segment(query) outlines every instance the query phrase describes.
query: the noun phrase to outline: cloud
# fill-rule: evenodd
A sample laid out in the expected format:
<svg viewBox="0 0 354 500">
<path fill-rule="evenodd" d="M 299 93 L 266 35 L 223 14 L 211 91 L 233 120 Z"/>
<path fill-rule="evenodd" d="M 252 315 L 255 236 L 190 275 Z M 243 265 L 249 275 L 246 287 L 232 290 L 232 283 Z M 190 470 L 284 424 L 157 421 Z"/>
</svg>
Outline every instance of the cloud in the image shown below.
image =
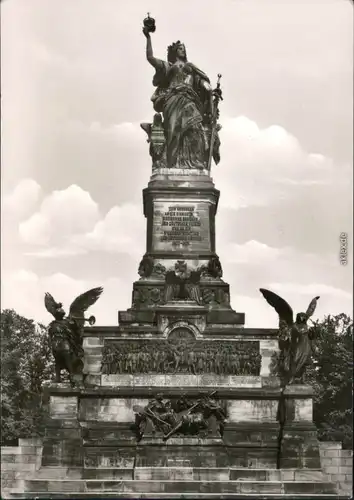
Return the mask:
<svg viewBox="0 0 354 500">
<path fill-rule="evenodd" d="M 55 259 L 65 257 L 72 257 L 85 254 L 88 252 L 85 249 L 78 246 L 74 246 L 70 241 L 66 246 L 62 247 L 54 247 L 46 248 L 35 251 L 28 251 L 24 253 L 24 255 L 37 258 Z"/>
<path fill-rule="evenodd" d="M 282 293 L 286 293 L 311 296 L 318 295 L 324 295 L 341 298 L 347 300 L 352 298 L 352 294 L 344 290 L 336 288 L 335 287 L 323 284 L 316 284 L 316 283 L 304 285 L 305 284 L 287 283 L 271 283 L 269 286 L 270 288 Z"/>
<path fill-rule="evenodd" d="M 235 293 L 231 293 L 231 303 L 233 308 L 238 312 L 245 312 L 245 328 L 278 328 L 278 316 L 262 297 L 251 297 Z"/>
<path fill-rule="evenodd" d="M 13 308 L 18 313 L 34 320 L 47 324 L 53 319 L 44 307 L 44 292 L 50 292 L 57 301 L 63 302 L 65 310 L 68 312 L 71 302 L 80 294 L 91 288 L 103 285 L 104 291 L 99 301 L 88 311 L 96 316 L 97 324 L 118 325 L 117 304 L 121 304 L 123 308 L 128 308 L 131 295 L 132 284 L 123 282 L 118 278 L 114 276 L 104 280 L 93 281 L 88 278 L 79 280 L 62 273 L 49 274 L 41 277 L 34 273 L 26 270 L 20 269 L 3 277 L 1 285 L 2 291 L 2 308 Z"/>
<path fill-rule="evenodd" d="M 261 129 L 256 122 L 244 116 L 223 119 L 223 127 L 220 134 L 222 143 L 222 157 L 220 165 L 213 172 L 213 176 L 222 193 L 224 205 L 234 209 L 250 206 L 265 206 L 284 199 L 294 198 L 302 187 L 326 184 L 332 186 L 336 184 L 336 172 L 332 160 L 316 153 L 309 153 L 304 150 L 297 139 L 280 125 L 274 125 Z"/>
<path fill-rule="evenodd" d="M 67 189 L 63 190 L 54 191 L 43 200 L 39 211 L 34 214 L 28 219 L 19 225 L 19 234 L 21 238 L 25 243 L 35 245 L 48 245 L 54 242 L 65 240 L 73 235 L 83 233 L 91 229 L 92 225 L 98 220 L 99 216 L 98 204 L 93 200 L 88 192 L 75 185 L 71 185 Z"/>
<path fill-rule="evenodd" d="M 144 252 L 144 248 L 146 224 L 140 207 L 132 204 L 125 204 L 121 206 L 116 206 L 111 209 L 102 220 L 98 221 L 91 231 L 82 236 L 78 236 L 74 241 L 88 250 L 99 250 L 103 252 L 109 252 L 136 253 L 140 255 Z"/>
<path fill-rule="evenodd" d="M 28 256 L 43 258 L 52 258 L 67 257 L 84 254 L 93 251 L 113 253 L 127 253 L 141 256 L 144 252 L 146 223 L 141 208 L 137 205 L 128 203 L 112 207 L 105 215 L 100 218 L 98 204 L 91 198 L 90 194 L 78 186 L 73 185 L 62 191 L 55 191 L 45 198 L 39 210 L 28 219 L 19 225 L 19 234 L 21 239 L 30 249 L 25 252 Z"/>
<path fill-rule="evenodd" d="M 251 240 L 244 244 L 231 244 L 228 248 L 228 259 L 227 257 L 228 262 L 242 264 L 247 263 L 251 263 L 255 265 L 263 265 L 267 263 L 275 262 L 279 257 L 282 253 L 282 249 L 272 248 L 265 244 L 261 243 L 257 241 Z"/>
<path fill-rule="evenodd" d="M 42 195 L 41 187 L 35 180 L 28 178 L 19 181 L 13 190 L 9 193 L 4 195 L 2 202 L 2 206 L 5 218 L 8 217 L 13 217 L 20 220 L 29 215 L 36 207 Z"/>
</svg>

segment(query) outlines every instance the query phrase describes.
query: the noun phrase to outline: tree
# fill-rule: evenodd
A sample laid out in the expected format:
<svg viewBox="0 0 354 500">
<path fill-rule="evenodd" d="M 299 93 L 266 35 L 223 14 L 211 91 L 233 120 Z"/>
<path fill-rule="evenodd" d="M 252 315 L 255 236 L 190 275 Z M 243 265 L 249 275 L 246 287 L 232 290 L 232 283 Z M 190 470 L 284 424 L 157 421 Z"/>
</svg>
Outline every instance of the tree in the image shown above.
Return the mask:
<svg viewBox="0 0 354 500">
<path fill-rule="evenodd" d="M 314 343 L 313 362 L 306 371 L 306 382 L 313 386 L 315 391 L 314 404 L 314 421 L 317 427 L 320 440 L 341 441 L 344 448 L 352 448 L 353 430 L 352 418 L 353 408 L 353 320 L 343 313 L 335 316 L 326 316 L 324 320 L 315 322 L 311 329 L 314 336 Z"/>
<path fill-rule="evenodd" d="M 1 334 L 1 439 L 3 443 L 13 441 L 21 437 L 29 437 L 40 434 L 43 428 L 43 420 L 45 413 L 41 403 L 43 381 L 52 379 L 53 367 L 53 361 L 49 341 L 45 327 L 21 316 L 12 310 L 4 310 L 1 314 L 0 330 Z"/>
</svg>

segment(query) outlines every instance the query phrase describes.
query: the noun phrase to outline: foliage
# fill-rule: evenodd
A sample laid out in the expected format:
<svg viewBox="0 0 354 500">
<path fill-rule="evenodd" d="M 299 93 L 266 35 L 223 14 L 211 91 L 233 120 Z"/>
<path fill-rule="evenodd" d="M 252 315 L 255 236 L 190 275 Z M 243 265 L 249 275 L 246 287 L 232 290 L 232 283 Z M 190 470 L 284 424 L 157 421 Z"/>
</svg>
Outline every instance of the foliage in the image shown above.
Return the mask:
<svg viewBox="0 0 354 500">
<path fill-rule="evenodd" d="M 45 412 L 41 402 L 42 385 L 45 380 L 51 380 L 54 366 L 46 328 L 42 325 L 37 325 L 32 320 L 24 318 L 12 310 L 3 310 L 1 315 L 0 329 L 1 333 L 1 443 L 9 442 L 21 437 L 30 437 L 41 433 L 43 418 L 45 418 Z"/>
<path fill-rule="evenodd" d="M 344 448 L 352 449 L 353 429 L 352 417 L 353 385 L 353 323 L 350 317 L 344 314 L 333 316 L 326 316 L 324 320 L 315 322 L 310 331 L 314 337 L 313 348 L 313 362 L 306 371 L 305 381 L 313 386 L 315 391 L 314 404 L 314 421 L 317 426 L 320 440 L 341 441 Z"/>
</svg>

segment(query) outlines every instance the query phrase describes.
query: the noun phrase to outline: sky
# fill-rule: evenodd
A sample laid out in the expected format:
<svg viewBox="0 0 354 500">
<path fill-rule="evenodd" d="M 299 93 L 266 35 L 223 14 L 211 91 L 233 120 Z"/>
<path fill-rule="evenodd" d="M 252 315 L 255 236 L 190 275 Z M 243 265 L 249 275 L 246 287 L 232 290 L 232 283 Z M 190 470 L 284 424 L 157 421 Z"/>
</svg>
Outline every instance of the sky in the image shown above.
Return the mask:
<svg viewBox="0 0 354 500">
<path fill-rule="evenodd" d="M 167 46 L 178 39 L 186 44 L 188 59 L 207 73 L 214 85 L 220 72 L 224 100 L 220 105 L 221 162 L 212 168 L 213 181 L 221 193 L 216 222 L 216 248 L 224 270 L 224 280 L 230 284 L 231 304 L 236 311 L 246 313 L 246 327 L 277 327 L 277 315 L 261 296 L 259 287 L 271 289 L 289 302 L 295 311 L 305 310 L 315 294 L 321 297 L 314 317 L 352 311 L 352 246 L 353 8 L 350 0 L 226 0 L 216 3 L 210 0 L 158 0 L 122 2 L 115 0 L 6 0 L 1 3 L 2 136 L 1 209 L 1 308 L 12 308 L 24 316 L 46 323 L 52 320 L 42 301 L 47 290 L 68 309 L 72 299 L 89 288 L 102 285 L 105 293 L 91 310 L 100 325 L 118 325 L 118 312 L 131 306 L 132 287 L 145 247 L 146 222 L 142 208 L 142 191 L 150 180 L 151 166 L 146 137 L 138 124 L 152 120 L 153 70 L 145 58 L 145 39 L 141 29 L 148 8 L 158 27 L 152 37 L 155 56 L 165 59 Z M 340 265 L 340 232 L 348 233 L 348 266 Z"/>
</svg>

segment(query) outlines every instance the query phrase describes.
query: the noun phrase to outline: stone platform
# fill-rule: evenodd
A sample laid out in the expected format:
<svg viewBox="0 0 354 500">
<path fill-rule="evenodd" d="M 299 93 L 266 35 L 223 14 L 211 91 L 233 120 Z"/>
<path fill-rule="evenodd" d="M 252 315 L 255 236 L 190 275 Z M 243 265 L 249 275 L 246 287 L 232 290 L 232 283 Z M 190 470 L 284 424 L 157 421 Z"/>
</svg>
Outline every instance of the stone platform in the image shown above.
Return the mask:
<svg viewBox="0 0 354 500">
<path fill-rule="evenodd" d="M 64 384 L 50 384 L 45 389 L 45 400 L 48 404 L 50 417 L 47 423 L 40 467 L 17 482 L 16 488 L 11 491 L 12 498 L 135 498 L 313 498 L 339 498 L 334 484 L 322 473 L 316 430 L 312 421 L 312 388 L 305 386 L 291 386 L 286 391 L 289 409 L 281 446 L 281 468 L 277 469 L 280 430 L 277 414 L 281 383 L 272 371 L 273 358 L 277 348 L 274 331 L 233 328 L 233 334 L 199 334 L 192 338 L 193 326 L 188 330 L 185 340 L 192 342 L 194 353 L 209 351 L 213 355 L 213 341 L 219 352 L 238 353 L 239 370 L 249 374 L 228 374 L 224 363 L 210 365 L 215 371 L 210 373 L 191 373 L 192 367 L 187 364 L 176 373 L 165 364 L 167 373 L 120 373 L 130 366 L 115 364 L 115 360 L 123 345 L 130 353 L 138 346 L 169 344 L 169 337 L 156 331 L 142 331 L 141 326 L 121 329 L 93 327 L 86 329 L 84 342 L 86 379 L 84 388 L 73 388 Z M 185 394 L 191 401 L 213 392 L 226 414 L 222 435 L 209 429 L 204 437 L 176 435 L 164 441 L 160 432 L 149 429 L 139 441 L 134 430 L 136 405 L 144 407 L 162 391 L 164 398 L 173 402 Z M 173 335 L 174 329 L 170 327 L 168 335 Z M 182 338 L 179 334 L 177 346 Z M 188 321 L 183 329 L 188 329 Z M 216 369 L 224 373 L 215 373 Z"/>
</svg>

